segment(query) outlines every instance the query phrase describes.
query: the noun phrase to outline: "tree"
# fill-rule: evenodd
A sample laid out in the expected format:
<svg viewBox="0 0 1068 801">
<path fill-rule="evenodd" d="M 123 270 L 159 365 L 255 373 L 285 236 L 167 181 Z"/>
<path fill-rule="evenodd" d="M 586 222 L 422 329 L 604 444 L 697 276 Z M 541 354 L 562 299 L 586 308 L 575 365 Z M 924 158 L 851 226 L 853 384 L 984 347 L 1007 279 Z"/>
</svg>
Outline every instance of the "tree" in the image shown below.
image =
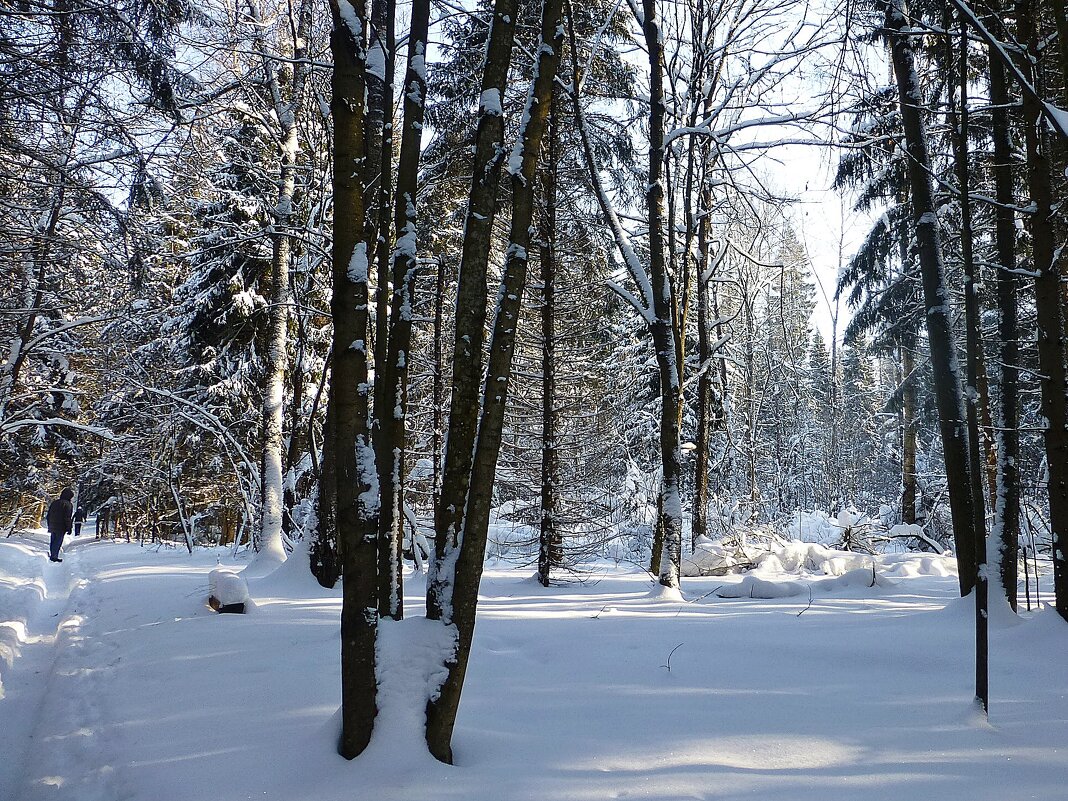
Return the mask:
<svg viewBox="0 0 1068 801">
<path fill-rule="evenodd" d="M 342 726 L 339 754 L 350 759 L 360 754 L 369 742 L 376 713 L 375 649 L 378 619 L 377 582 L 378 482 L 369 422 L 368 343 L 369 309 L 369 246 L 364 229 L 365 201 L 362 166 L 366 156 L 365 125 L 365 23 L 363 6 L 339 0 L 331 5 L 334 23 L 331 46 L 334 59 L 332 115 L 334 120 L 334 173 L 333 292 L 331 302 L 334 326 L 328 415 L 332 415 L 336 479 L 333 488 L 339 546 L 342 558 L 343 598 L 341 630 Z"/>
<path fill-rule="evenodd" d="M 880 0 L 891 51 L 891 59 L 898 88 L 899 103 L 909 160 L 908 165 L 913 222 L 920 264 L 935 385 L 957 556 L 960 567 L 961 594 L 968 594 L 974 586 L 977 574 L 975 516 L 966 421 L 955 340 L 951 325 L 949 292 L 946 284 L 937 214 L 930 179 L 931 161 L 928 151 L 926 129 L 920 113 L 923 102 L 915 69 L 913 45 L 905 30 L 907 16 L 900 0 Z"/>
</svg>

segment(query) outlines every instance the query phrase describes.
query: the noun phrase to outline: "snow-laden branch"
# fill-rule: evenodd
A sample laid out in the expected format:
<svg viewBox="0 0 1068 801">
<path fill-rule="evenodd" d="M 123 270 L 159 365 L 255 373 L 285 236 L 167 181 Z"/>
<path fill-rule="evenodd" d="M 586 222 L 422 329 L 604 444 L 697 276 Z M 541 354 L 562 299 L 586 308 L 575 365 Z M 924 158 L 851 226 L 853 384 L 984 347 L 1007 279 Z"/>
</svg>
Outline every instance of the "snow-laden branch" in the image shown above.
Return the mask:
<svg viewBox="0 0 1068 801">
<path fill-rule="evenodd" d="M 149 386 L 130 378 L 131 383 L 148 393 L 171 400 L 186 408 L 194 410 L 203 420 L 185 414 L 181 415 L 195 425 L 220 437 L 236 452 L 251 478 L 254 485 L 259 485 L 259 470 L 241 445 L 214 413 L 195 402 L 169 391 Z"/>
<path fill-rule="evenodd" d="M 964 0 L 949 0 L 967 22 L 989 46 L 1003 66 L 1019 85 L 1023 93 L 1029 96 L 1038 104 L 1047 120 L 1060 137 L 1068 141 L 1068 112 L 1048 102 L 1041 97 L 1033 85 L 1006 50 L 1004 44 L 991 33 Z"/>
<path fill-rule="evenodd" d="M 705 136 L 719 141 L 740 131 L 756 127 L 768 126 L 805 121 L 815 116 L 819 112 L 807 110 L 741 121 L 713 131 L 710 127 L 715 117 L 710 115 L 705 121 L 695 126 L 677 128 L 667 133 L 665 137 L 665 146 L 669 145 L 678 138 L 685 136 Z M 776 143 L 769 143 L 761 146 L 768 147 Z"/>
<path fill-rule="evenodd" d="M 574 102 L 575 118 L 588 171 L 599 205 L 613 235 L 614 240 L 628 273 L 638 288 L 640 298 L 626 291 L 621 296 L 636 309 L 646 323 L 651 326 L 655 321 L 652 286 L 648 272 L 642 264 L 603 185 L 598 164 L 591 145 L 587 123 L 582 108 L 580 93 L 581 79 L 577 65 L 576 45 L 573 22 L 569 13 L 568 18 L 568 33 L 570 40 L 573 78 L 572 83 L 567 89 Z M 613 286 L 611 281 L 608 286 L 619 294 L 622 287 Z"/>
<path fill-rule="evenodd" d="M 699 280 L 702 284 L 709 282 L 720 266 L 728 250 L 727 243 L 721 240 L 716 242 L 717 248 L 717 253 L 706 269 L 701 272 Z"/>
<path fill-rule="evenodd" d="M 752 254 L 746 249 L 741 247 L 731 240 L 727 239 L 727 244 L 738 254 L 754 265 L 760 267 L 764 267 L 778 270 L 785 266 L 782 262 L 777 262 L 771 263 L 762 261 Z"/>
<path fill-rule="evenodd" d="M 99 315 L 99 316 L 84 318 L 79 318 L 57 327 L 43 332 L 29 340 L 22 349 L 24 352 L 28 352 L 41 343 L 51 337 L 75 328 L 100 322 L 118 319 L 118 315 Z"/>
<path fill-rule="evenodd" d="M 116 442 L 120 439 L 109 429 L 58 418 L 47 418 L 43 419 L 31 418 L 16 419 L 0 421 L 0 433 L 10 433 L 23 428 L 34 426 L 50 426 L 70 428 L 94 435 L 111 442 Z"/>
</svg>

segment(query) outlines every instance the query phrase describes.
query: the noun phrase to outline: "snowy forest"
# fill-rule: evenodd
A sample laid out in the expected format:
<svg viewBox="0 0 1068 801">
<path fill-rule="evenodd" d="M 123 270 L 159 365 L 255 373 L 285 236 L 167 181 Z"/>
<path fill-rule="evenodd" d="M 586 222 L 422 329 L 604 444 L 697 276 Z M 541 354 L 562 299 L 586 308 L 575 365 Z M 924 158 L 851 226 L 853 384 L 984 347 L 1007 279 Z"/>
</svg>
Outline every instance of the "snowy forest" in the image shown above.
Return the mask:
<svg viewBox="0 0 1068 801">
<path fill-rule="evenodd" d="M 880 608 L 889 630 L 856 628 L 857 646 L 955 655 L 935 670 L 962 702 L 945 713 L 973 757 L 995 727 L 1032 726 L 1026 798 L 1063 798 L 1065 713 L 1068 598 L 1068 12 L 1059 0 L 322 0 L 0 0 L 0 719 L 8 703 L 23 759 L 0 773 L 0 796 L 18 799 L 142 797 L 150 775 L 174 799 L 246 797 L 259 768 L 238 769 L 216 793 L 190 789 L 176 768 L 91 768 L 80 781 L 51 780 L 82 763 L 57 744 L 52 766 L 25 743 L 70 711 L 30 712 L 32 649 L 45 633 L 103 671 L 85 610 L 158 622 L 214 619 L 227 630 L 133 646 L 199 654 L 197 637 L 239 638 L 243 619 L 260 627 L 247 648 L 271 651 L 234 688 L 293 662 L 317 677 L 328 720 L 277 763 L 319 775 L 318 791 L 282 790 L 278 798 L 340 798 L 358 780 L 381 798 L 616 798 L 624 785 L 568 784 L 515 761 L 448 783 L 515 720 L 495 707 L 531 681 L 548 705 L 566 678 L 567 640 L 588 635 L 544 623 L 541 614 L 604 620 L 618 657 L 629 637 L 655 644 L 653 681 L 677 680 L 701 647 L 705 682 L 774 679 L 775 647 L 750 645 L 742 634 L 673 634 L 656 617 L 727 614 L 787 610 L 792 627 L 821 625 L 813 651 L 832 661 L 838 622 L 819 623 L 818 604 L 841 593 L 842 615 Z M 854 798 L 862 789 L 749 780 L 706 795 L 652 772 L 636 798 Z M 45 564 L 51 503 L 67 487 L 91 537 L 67 532 L 67 565 Z M 841 756 L 822 728 L 823 745 L 779 738 L 789 770 L 827 770 Z M 957 797 L 919 773 L 879 784 L 875 798 Z M 546 647 L 548 655 L 498 687 L 486 659 Z M 874 750 L 857 732 L 896 712 L 857 706 L 841 727 Z M 916 684 L 874 659 L 884 703 Z M 118 570 L 159 581 L 102 601 Z M 96 674 L 70 691 L 131 704 Z M 959 798 L 1007 797 L 980 769 Z M 288 730 L 275 721 L 251 749 L 277 755 Z M 935 604 L 940 623 L 911 630 L 896 619 Z M 518 742 L 555 766 L 571 746 Z M 605 718 L 603 735 L 625 773 L 624 739 Z M 210 594 L 216 605 L 249 607 L 233 619 L 196 608 Z M 545 727 L 553 715 L 528 698 L 521 714 Z M 686 718 L 689 701 L 665 698 L 664 717 Z M 130 716 L 155 715 L 156 684 Z M 201 703 L 185 686 L 170 702 L 178 710 Z M 111 714 L 103 701 L 79 701 L 98 722 Z M 466 696 L 473 702 L 501 731 L 480 730 Z M 649 736 L 669 742 L 672 721 L 657 720 Z M 931 709 L 929 748 L 946 721 Z M 715 758 L 692 781 L 717 781 Z M 326 625 L 313 642 L 300 619 Z"/>
</svg>

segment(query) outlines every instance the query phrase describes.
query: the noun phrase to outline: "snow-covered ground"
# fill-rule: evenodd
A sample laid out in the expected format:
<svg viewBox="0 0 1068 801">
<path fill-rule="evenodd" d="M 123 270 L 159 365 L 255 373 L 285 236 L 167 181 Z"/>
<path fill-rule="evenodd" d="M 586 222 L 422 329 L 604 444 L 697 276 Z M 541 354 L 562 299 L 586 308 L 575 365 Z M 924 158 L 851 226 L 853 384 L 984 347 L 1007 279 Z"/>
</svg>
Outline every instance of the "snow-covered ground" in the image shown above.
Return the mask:
<svg viewBox="0 0 1068 801">
<path fill-rule="evenodd" d="M 879 570 L 880 582 L 842 581 L 779 599 L 721 598 L 742 576 L 686 579 L 683 603 L 663 596 L 641 572 L 606 566 L 581 584 L 543 589 L 522 569 L 490 564 L 484 580 L 476 640 L 454 743 L 457 765 L 447 768 L 420 751 L 394 707 L 405 681 L 395 673 L 385 694 L 390 712 L 365 756 L 348 763 L 334 754 L 339 700 L 339 593 L 322 591 L 293 560 L 271 576 L 249 582 L 254 608 L 246 615 L 219 615 L 207 608 L 208 574 L 218 563 L 241 566 L 224 551 L 158 550 L 90 538 L 91 531 L 66 546 L 64 563 L 49 563 L 44 533 L 0 541 L 0 800 L 191 801 L 374 799 L 424 801 L 581 801 L 598 799 L 844 801 L 1064 800 L 1068 792 L 1068 627 L 1047 608 L 1021 622 L 993 616 L 990 725 L 980 722 L 972 705 L 972 613 L 970 600 L 957 600 L 951 560 L 899 556 Z M 761 582 L 828 580 L 784 564 L 780 577 L 764 564 Z M 418 635 L 420 620 L 383 626 L 387 647 Z M 411 575 L 406 588 L 410 616 L 421 616 L 422 577 Z"/>
</svg>

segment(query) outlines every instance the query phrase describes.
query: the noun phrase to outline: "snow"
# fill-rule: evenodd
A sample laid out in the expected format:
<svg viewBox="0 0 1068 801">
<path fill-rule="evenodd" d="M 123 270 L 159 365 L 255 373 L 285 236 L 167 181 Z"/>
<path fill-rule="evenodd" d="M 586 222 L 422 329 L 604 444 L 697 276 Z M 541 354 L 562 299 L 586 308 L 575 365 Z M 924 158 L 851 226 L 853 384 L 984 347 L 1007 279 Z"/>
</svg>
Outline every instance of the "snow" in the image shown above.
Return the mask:
<svg viewBox="0 0 1068 801">
<path fill-rule="evenodd" d="M 230 568 L 219 567 L 209 572 L 209 597 L 213 597 L 223 606 L 246 603 L 249 599 L 248 587 L 246 581 Z"/>
<path fill-rule="evenodd" d="M 491 88 L 483 91 L 480 97 L 480 109 L 484 114 L 492 116 L 502 116 L 503 112 L 501 98 L 501 91 L 495 88 Z"/>
<path fill-rule="evenodd" d="M 670 596 L 645 572 L 608 563 L 589 564 L 586 581 L 544 589 L 521 567 L 491 560 L 483 579 L 477 629 L 454 740 L 455 767 L 430 759 L 417 732 L 453 641 L 452 629 L 422 617 L 423 575 L 407 574 L 407 619 L 379 627 L 379 716 L 369 749 L 352 762 L 337 756 L 340 588 L 324 591 L 310 576 L 302 549 L 267 577 L 250 580 L 251 614 L 217 616 L 205 604 L 211 570 L 242 568 L 227 550 L 156 548 L 83 537 L 67 539 L 63 563 L 48 563 L 44 531 L 0 540 L 0 799 L 119 799 L 166 801 L 312 800 L 475 801 L 646 799 L 650 801 L 770 799 L 845 801 L 1063 799 L 1068 721 L 1063 666 L 1068 660 L 1068 626 L 1049 608 L 1019 618 L 991 615 L 991 725 L 978 718 L 972 704 L 972 599 L 958 599 L 952 559 L 928 554 L 887 554 L 876 572 L 895 579 L 871 588 L 871 568 L 846 573 L 824 591 L 760 600 L 755 589 L 836 579 L 761 568 L 753 574 L 688 579 L 681 595 Z M 796 557 L 819 555 L 817 543 L 790 544 Z M 755 591 L 728 599 L 716 594 L 748 587 Z"/>
<path fill-rule="evenodd" d="M 358 42 L 363 40 L 363 24 L 349 0 L 338 0 L 338 8 L 341 19 L 345 24 L 354 40 Z"/>
<path fill-rule="evenodd" d="M 367 283 L 368 279 L 368 266 L 367 243 L 362 241 L 355 245 L 347 270 L 347 274 L 349 281 L 355 284 Z"/>
</svg>

